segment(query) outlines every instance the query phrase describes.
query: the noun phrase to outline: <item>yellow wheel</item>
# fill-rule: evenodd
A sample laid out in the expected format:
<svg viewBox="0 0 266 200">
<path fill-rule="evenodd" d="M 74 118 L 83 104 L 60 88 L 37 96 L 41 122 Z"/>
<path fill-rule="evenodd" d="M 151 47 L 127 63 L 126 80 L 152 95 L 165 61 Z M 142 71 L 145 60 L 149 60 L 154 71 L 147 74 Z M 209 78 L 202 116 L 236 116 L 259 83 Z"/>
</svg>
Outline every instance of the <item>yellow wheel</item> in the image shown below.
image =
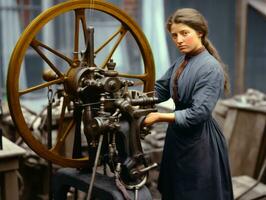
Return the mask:
<svg viewBox="0 0 266 200">
<path fill-rule="evenodd" d="M 111 18 L 118 22 L 117 32 L 116 30 L 94 50 L 96 59 L 102 50 L 111 45 L 112 47 L 99 66 L 104 67 L 116 51 L 118 46 L 122 43 L 126 35 L 130 35 L 135 41 L 140 53 L 142 60 L 142 72 L 138 74 L 134 74 L 119 72 L 120 77 L 132 79 L 136 79 L 143 83 L 143 91 L 146 92 L 153 90 L 155 73 L 154 70 L 154 63 L 152 53 L 149 45 L 143 33 L 134 21 L 122 11 L 118 8 L 110 3 L 99 0 L 90 1 L 86 0 L 72 0 L 54 6 L 46 10 L 34 19 L 25 30 L 19 39 L 11 57 L 7 80 L 7 85 L 8 101 L 11 115 L 19 133 L 27 144 L 40 156 L 54 163 L 62 166 L 77 167 L 85 167 L 88 163 L 88 157 L 76 158 L 61 152 L 66 145 L 66 138 L 71 138 L 72 130 L 75 126 L 75 121 L 72 113 L 68 113 L 68 108 L 71 103 L 71 98 L 74 79 L 73 76 L 78 70 L 81 60 L 80 56 L 81 48 L 81 36 L 86 42 L 87 36 L 88 20 L 94 19 L 91 13 L 92 10 L 102 14 Z M 46 93 L 50 87 L 61 87 L 63 95 L 61 106 L 59 111 L 58 120 L 59 127 L 52 134 L 56 141 L 51 148 L 47 148 L 46 142 L 40 140 L 38 136 L 32 131 L 31 126 L 23 112 L 23 102 L 26 97 L 36 93 Z M 73 27 L 73 37 L 71 41 L 73 48 L 72 54 L 70 55 L 57 49 L 54 44 L 46 44 L 40 36 L 44 27 L 46 27 L 53 21 L 58 19 L 62 15 L 73 15 L 73 24 L 69 24 Z M 27 86 L 22 86 L 20 79 L 23 70 L 32 69 L 37 69 L 41 66 L 35 66 L 32 62 L 26 62 L 26 55 L 28 51 L 34 52 L 50 69 L 55 76 L 51 79 L 47 78 L 43 80 L 42 76 L 39 77 L 40 82 Z M 50 59 L 49 55 L 59 58 L 65 62 L 66 68 L 53 63 L 53 59 Z M 30 109 L 34 109 L 33 105 L 37 104 L 33 98 Z M 58 40 L 65 37 L 61 36 L 59 38 L 55 38 L 54 43 Z M 30 67 L 26 64 L 30 63 Z"/>
</svg>

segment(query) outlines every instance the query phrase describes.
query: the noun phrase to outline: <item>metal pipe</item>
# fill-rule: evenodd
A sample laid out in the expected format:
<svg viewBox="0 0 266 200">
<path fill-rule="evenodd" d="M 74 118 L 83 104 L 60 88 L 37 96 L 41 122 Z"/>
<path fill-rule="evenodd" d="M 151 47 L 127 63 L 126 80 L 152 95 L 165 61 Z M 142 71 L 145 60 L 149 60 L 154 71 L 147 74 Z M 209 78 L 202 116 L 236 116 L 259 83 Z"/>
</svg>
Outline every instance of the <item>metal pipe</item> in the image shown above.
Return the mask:
<svg viewBox="0 0 266 200">
<path fill-rule="evenodd" d="M 93 170 L 93 171 L 89 187 L 87 198 L 87 200 L 90 200 L 91 198 L 92 190 L 95 178 L 97 167 L 100 154 L 102 144 L 103 140 L 103 136 L 101 133 L 99 140 L 97 151 L 94 165 Z"/>
<path fill-rule="evenodd" d="M 136 186 L 135 190 L 135 194 L 134 197 L 135 195 L 134 200 L 138 200 L 138 188 Z"/>
<path fill-rule="evenodd" d="M 86 42 L 86 49 L 84 55 L 84 57 L 87 62 L 89 67 L 94 67 L 94 29 L 91 25 L 90 27 L 88 27 L 87 31 L 88 37 L 86 38 L 88 38 Z"/>
<path fill-rule="evenodd" d="M 47 125 L 47 148 L 50 149 L 52 148 L 52 109 L 53 97 L 53 93 L 51 89 L 49 89 L 48 92 L 48 98 L 47 115 L 46 123 Z M 51 161 L 48 161 L 48 165 L 49 179 L 49 200 L 51 200 L 53 199 L 52 190 L 52 183 L 53 169 L 53 165 Z"/>
</svg>

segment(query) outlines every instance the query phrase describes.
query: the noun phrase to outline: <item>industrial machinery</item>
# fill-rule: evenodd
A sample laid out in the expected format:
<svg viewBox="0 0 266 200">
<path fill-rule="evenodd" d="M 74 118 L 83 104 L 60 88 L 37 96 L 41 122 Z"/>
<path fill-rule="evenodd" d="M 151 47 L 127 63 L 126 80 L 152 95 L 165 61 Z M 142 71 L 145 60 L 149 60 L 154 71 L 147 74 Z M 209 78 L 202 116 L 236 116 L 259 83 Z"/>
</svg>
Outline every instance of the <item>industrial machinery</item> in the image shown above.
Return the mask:
<svg viewBox="0 0 266 200">
<path fill-rule="evenodd" d="M 19 133 L 26 143 L 40 156 L 51 162 L 62 166 L 78 168 L 89 168 L 94 175 L 98 165 L 108 166 L 126 188 L 135 188 L 145 184 L 149 170 L 155 167 L 155 163 L 150 163 L 143 153 L 140 139 L 149 133 L 149 128 L 142 125 L 142 120 L 148 113 L 156 111 L 155 105 L 157 101 L 152 92 L 154 84 L 154 62 L 150 47 L 142 31 L 132 19 L 117 7 L 105 1 L 99 0 L 70 0 L 58 4 L 46 10 L 34 19 L 25 30 L 19 39 L 11 57 L 7 80 L 8 103 L 13 120 Z M 61 52 L 52 45 L 45 44 L 39 35 L 42 29 L 61 15 L 68 13 L 73 14 L 73 48 L 72 57 Z M 46 115 L 51 123 L 46 128 L 50 133 L 46 141 L 40 140 L 33 130 L 32 123 L 27 120 L 23 111 L 23 101 L 26 97 L 39 92 L 48 94 L 48 111 Z M 141 56 L 143 65 L 142 73 L 137 74 L 123 73 L 116 70 L 116 64 L 113 55 L 123 39 L 128 33 L 135 40 Z M 102 44 L 94 49 L 95 27 L 88 25 L 88 14 L 92 9 L 118 21 L 117 31 L 111 34 Z M 35 52 L 45 63 L 50 68 L 41 74 L 39 83 L 24 88 L 20 84 L 22 69 L 25 65 L 26 52 L 30 50 Z M 100 65 L 95 62 L 100 52 L 109 45 L 113 46 Z M 48 54 L 58 57 L 66 63 L 66 68 L 57 65 L 49 58 Z M 87 139 L 87 153 L 81 152 L 82 134 Z M 51 114 L 55 107 L 59 110 L 59 114 Z M 70 154 L 65 150 L 72 146 Z M 141 85 L 140 90 L 136 90 L 136 85 Z M 81 37 L 85 37 L 81 46 Z"/>
</svg>

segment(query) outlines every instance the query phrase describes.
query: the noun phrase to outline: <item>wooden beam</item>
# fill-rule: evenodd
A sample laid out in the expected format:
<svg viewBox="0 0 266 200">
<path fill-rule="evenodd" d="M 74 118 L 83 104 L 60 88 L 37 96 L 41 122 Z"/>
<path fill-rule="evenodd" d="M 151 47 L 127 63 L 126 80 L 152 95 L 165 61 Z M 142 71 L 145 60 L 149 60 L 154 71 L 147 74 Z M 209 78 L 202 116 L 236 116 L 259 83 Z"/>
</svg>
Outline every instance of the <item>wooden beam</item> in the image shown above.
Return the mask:
<svg viewBox="0 0 266 200">
<path fill-rule="evenodd" d="M 235 93 L 238 94 L 243 93 L 245 90 L 245 72 L 247 45 L 247 24 L 248 6 L 252 7 L 261 14 L 266 17 L 266 0 L 236 0 L 236 35 L 235 56 L 236 54 L 235 63 L 235 82 L 234 80 L 235 88 Z"/>
<path fill-rule="evenodd" d="M 246 53 L 246 39 L 247 19 L 247 10 L 248 0 L 237 0 L 236 3 L 236 48 L 235 53 L 236 57 L 235 64 L 236 62 L 235 75 L 235 82 L 234 80 L 235 86 L 235 92 L 236 94 L 243 93 L 245 89 L 245 82 L 244 84 L 245 77 L 245 73 Z"/>
<path fill-rule="evenodd" d="M 251 6 L 256 10 L 266 17 L 266 1 L 264 0 L 249 0 L 249 5 Z"/>
</svg>

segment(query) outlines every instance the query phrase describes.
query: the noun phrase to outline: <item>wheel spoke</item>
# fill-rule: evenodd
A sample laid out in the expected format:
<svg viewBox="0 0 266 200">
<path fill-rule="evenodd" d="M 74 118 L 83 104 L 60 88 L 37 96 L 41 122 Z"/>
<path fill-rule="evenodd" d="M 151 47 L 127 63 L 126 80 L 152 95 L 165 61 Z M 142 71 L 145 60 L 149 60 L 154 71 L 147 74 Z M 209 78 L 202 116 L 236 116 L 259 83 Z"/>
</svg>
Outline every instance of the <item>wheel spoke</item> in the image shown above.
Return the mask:
<svg viewBox="0 0 266 200">
<path fill-rule="evenodd" d="M 123 27 L 122 27 L 113 35 L 117 34 L 116 35 L 119 33 L 121 34 L 115 43 L 111 51 L 107 57 L 104 61 L 101 66 L 101 68 L 104 68 L 105 67 L 107 63 L 110 59 L 118 46 L 124 37 L 127 32 L 127 30 Z M 110 42 L 112 40 L 108 41 L 108 39 L 106 44 Z M 114 35 L 113 39 L 115 37 Z M 112 36 L 111 37 L 112 39 Z"/>
<path fill-rule="evenodd" d="M 83 12 L 81 17 L 80 18 L 81 23 L 82 25 L 84 37 L 85 43 L 86 44 L 88 38 L 87 29 L 86 21 L 85 12 L 83 8 Z"/>
<path fill-rule="evenodd" d="M 39 48 L 38 45 L 39 47 L 39 42 L 35 39 L 33 39 L 30 45 L 31 45 L 31 46 L 42 58 L 50 67 L 59 77 L 63 77 L 64 76 L 55 66 L 45 55 Z"/>
<path fill-rule="evenodd" d="M 106 40 L 95 52 L 95 54 L 99 53 L 108 43 L 109 45 L 109 42 L 113 40 L 119 33 L 123 33 L 125 30 L 125 28 L 124 27 L 120 27 L 117 31 Z"/>
<path fill-rule="evenodd" d="M 58 51 L 53 49 L 50 47 L 44 44 L 40 41 L 36 39 L 35 38 L 32 42 L 32 44 L 37 45 L 35 46 L 40 46 L 46 49 L 52 53 L 66 61 L 70 66 L 73 64 L 73 61 L 69 58 Z"/>
<path fill-rule="evenodd" d="M 129 74 L 119 73 L 119 75 L 118 76 L 126 78 L 130 78 L 139 79 L 143 81 L 146 81 L 148 77 L 148 74 Z"/>
<path fill-rule="evenodd" d="M 65 130 L 66 131 L 62 131 L 62 130 L 59 132 L 58 133 L 56 145 L 51 149 L 51 151 L 56 153 L 60 152 L 61 149 L 64 144 L 67 137 L 73 128 L 75 124 L 75 122 L 73 118 L 68 124 Z"/>
<path fill-rule="evenodd" d="M 19 91 L 19 95 L 21 96 L 28 93 L 38 90 L 39 90 L 54 84 L 58 84 L 64 82 L 64 79 L 60 78 L 47 82 L 31 87 L 24 90 Z"/>
<path fill-rule="evenodd" d="M 139 79 L 139 81 L 134 81 L 134 86 L 138 86 L 145 85 L 147 81 L 148 77 L 148 74 L 127 74 L 119 73 L 119 76 L 122 77 L 126 78 Z"/>
<path fill-rule="evenodd" d="M 79 34 L 80 22 L 81 20 L 85 42 L 86 44 L 87 38 L 87 28 L 86 23 L 85 10 L 83 9 L 76 9 L 75 12 L 75 24 L 74 41 L 74 62 L 77 61 L 78 61 L 79 47 Z"/>
<path fill-rule="evenodd" d="M 61 137 L 60 136 L 61 131 L 62 133 L 63 127 L 63 123 L 65 119 L 65 114 L 67 106 L 69 103 L 69 99 L 68 97 L 64 97 L 63 102 L 63 103 L 60 116 L 59 123 L 58 133 L 57 138 Z"/>
<path fill-rule="evenodd" d="M 65 116 L 66 109 L 68 104 L 69 104 L 69 99 L 66 95 L 66 97 L 64 97 L 61 111 L 60 118 L 58 123 L 59 125 L 57 137 L 57 146 L 54 147 L 54 150 L 58 152 L 60 149 L 62 145 L 61 143 L 59 144 L 58 145 L 58 141 L 60 141 L 60 139 L 63 135 L 63 131 Z"/>
</svg>

